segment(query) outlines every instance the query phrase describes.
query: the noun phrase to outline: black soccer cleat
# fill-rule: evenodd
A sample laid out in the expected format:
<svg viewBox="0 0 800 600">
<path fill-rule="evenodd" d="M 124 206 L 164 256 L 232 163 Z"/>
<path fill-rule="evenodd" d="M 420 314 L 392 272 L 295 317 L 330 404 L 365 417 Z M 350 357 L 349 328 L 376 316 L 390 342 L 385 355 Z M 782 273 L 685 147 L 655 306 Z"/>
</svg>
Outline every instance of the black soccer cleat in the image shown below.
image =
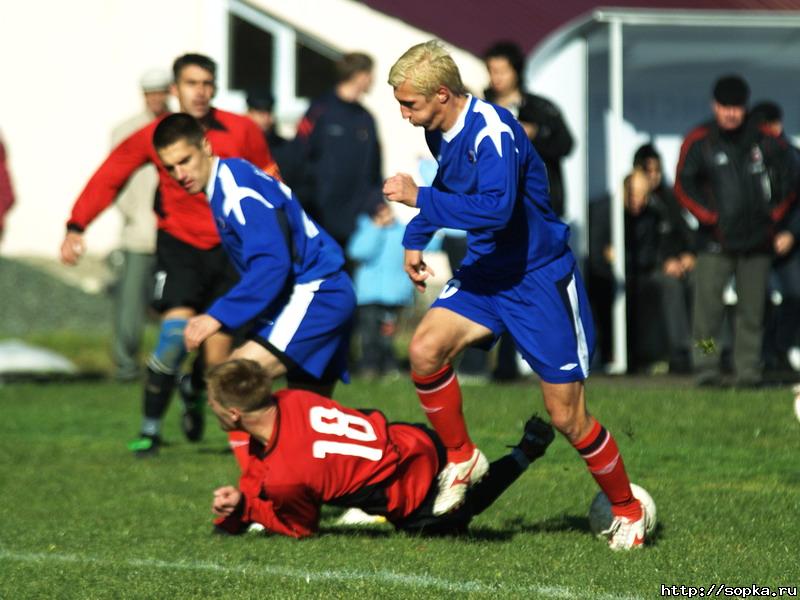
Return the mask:
<svg viewBox="0 0 800 600">
<path fill-rule="evenodd" d="M 539 458 L 544 455 L 547 448 L 552 442 L 555 436 L 553 426 L 536 415 L 534 415 L 525 423 L 524 430 L 524 434 L 517 446 L 531 462 Z"/>
<path fill-rule="evenodd" d="M 188 440 L 192 442 L 196 442 L 202 439 L 204 431 L 205 413 L 204 407 L 205 403 L 204 394 L 202 391 L 197 391 L 193 388 L 190 375 L 186 374 L 181 377 L 179 381 L 178 388 L 183 407 L 180 423 L 181 429 Z"/>
<path fill-rule="evenodd" d="M 141 434 L 140 438 L 132 441 L 127 444 L 128 449 L 132 451 L 137 458 L 152 458 L 158 455 L 160 447 L 162 444 L 160 436 Z"/>
</svg>

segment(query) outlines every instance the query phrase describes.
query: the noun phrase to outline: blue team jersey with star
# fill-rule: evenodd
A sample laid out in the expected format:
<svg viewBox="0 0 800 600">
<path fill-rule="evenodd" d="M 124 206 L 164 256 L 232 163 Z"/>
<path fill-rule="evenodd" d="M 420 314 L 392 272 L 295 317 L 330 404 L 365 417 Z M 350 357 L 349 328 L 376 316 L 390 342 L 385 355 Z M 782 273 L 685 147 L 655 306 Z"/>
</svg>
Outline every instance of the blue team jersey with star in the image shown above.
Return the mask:
<svg viewBox="0 0 800 600">
<path fill-rule="evenodd" d="M 344 264 L 343 252 L 336 242 L 306 215 L 290 188 L 243 159 L 215 159 L 206 191 L 215 222 L 225 250 L 240 274 L 240 281 L 223 296 L 214 302 L 207 312 L 229 328 L 237 328 L 256 317 L 282 298 L 293 285 L 327 278 L 339 272 Z"/>
<path fill-rule="evenodd" d="M 490 280 L 514 279 L 550 263 L 568 252 L 569 227 L 559 220 L 551 207 L 545 166 L 533 147 L 523 128 L 508 110 L 467 95 L 467 103 L 456 124 L 447 132 L 426 132 L 426 142 L 440 166 L 431 187 L 419 187 L 417 203 L 420 212 L 408 224 L 403 241 L 405 248 L 423 250 L 437 229 L 448 227 L 467 231 L 468 251 L 461 265 L 475 274 Z"/>
</svg>

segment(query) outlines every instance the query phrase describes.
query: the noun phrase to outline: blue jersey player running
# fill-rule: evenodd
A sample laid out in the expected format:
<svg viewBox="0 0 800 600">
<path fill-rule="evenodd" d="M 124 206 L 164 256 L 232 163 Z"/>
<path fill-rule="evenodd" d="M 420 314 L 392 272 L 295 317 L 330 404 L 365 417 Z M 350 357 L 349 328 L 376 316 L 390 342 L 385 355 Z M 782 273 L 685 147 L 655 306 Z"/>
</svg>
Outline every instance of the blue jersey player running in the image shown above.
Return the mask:
<svg viewBox="0 0 800 600">
<path fill-rule="evenodd" d="M 229 357 L 254 360 L 264 367 L 271 378 L 286 375 L 290 387 L 306 389 L 329 396 L 337 380 L 347 378 L 347 352 L 351 322 L 356 302 L 351 280 L 343 270 L 344 256 L 336 242 L 307 216 L 289 188 L 244 159 L 222 159 L 213 155 L 200 123 L 188 114 L 178 113 L 165 118 L 154 131 L 153 143 L 166 170 L 190 193 L 205 191 L 224 247 L 240 274 L 240 281 L 209 307 L 205 313 L 190 319 L 184 333 L 187 350 L 195 350 L 207 338 L 222 329 L 230 331 L 244 328 L 249 339 Z M 230 439 L 240 463 L 246 455 L 246 435 Z"/>
<path fill-rule="evenodd" d="M 439 42 L 433 41 L 411 47 L 393 66 L 388 77 L 404 119 L 425 130 L 426 141 L 440 168 L 431 187 L 418 187 L 409 175 L 400 173 L 386 180 L 383 191 L 387 198 L 419 209 L 419 213 L 408 225 L 404 238 L 406 271 L 419 290 L 432 273 L 423 260 L 422 251 L 437 228 L 447 227 L 467 230 L 468 249 L 465 259 L 418 326 L 409 347 L 412 375 L 423 409 L 448 450 L 448 465 L 440 476 L 435 512 L 446 513 L 461 503 L 467 490 L 487 472 L 487 460 L 469 438 L 463 415 L 461 391 L 450 361 L 468 345 L 488 347 L 507 330 L 525 358 L 540 377 L 544 403 L 553 423 L 585 460 L 590 472 L 611 501 L 615 519 L 606 533 L 611 549 L 629 549 L 643 545 L 645 532 L 645 514 L 634 496 L 614 438 L 587 412 L 584 389 L 594 342 L 594 333 L 586 293 L 568 244 L 569 228 L 558 219 L 551 208 L 545 167 L 522 128 L 509 111 L 467 95 L 455 62 Z"/>
</svg>

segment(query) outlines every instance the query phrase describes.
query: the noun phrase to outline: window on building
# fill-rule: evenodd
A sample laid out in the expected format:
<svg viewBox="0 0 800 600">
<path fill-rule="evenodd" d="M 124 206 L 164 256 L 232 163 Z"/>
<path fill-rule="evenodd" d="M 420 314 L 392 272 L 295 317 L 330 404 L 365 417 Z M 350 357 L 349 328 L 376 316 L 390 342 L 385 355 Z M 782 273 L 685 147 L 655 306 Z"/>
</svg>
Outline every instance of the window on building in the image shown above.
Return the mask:
<svg viewBox="0 0 800 600">
<path fill-rule="evenodd" d="M 299 40 L 296 46 L 296 81 L 295 90 L 296 96 L 303 98 L 315 98 L 328 90 L 336 83 L 335 60 L 330 54 L 325 55 Z"/>
<path fill-rule="evenodd" d="M 274 39 L 271 33 L 231 13 L 230 18 L 229 88 L 238 90 L 261 89 L 273 89 L 273 63 Z"/>
</svg>

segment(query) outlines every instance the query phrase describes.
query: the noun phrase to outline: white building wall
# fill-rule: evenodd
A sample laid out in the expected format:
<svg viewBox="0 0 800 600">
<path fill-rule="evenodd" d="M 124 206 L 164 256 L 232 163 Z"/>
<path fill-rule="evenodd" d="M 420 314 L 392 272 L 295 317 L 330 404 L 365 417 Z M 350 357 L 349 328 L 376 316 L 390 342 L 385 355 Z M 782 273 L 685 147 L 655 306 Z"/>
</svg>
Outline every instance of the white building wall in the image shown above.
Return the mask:
<svg viewBox="0 0 800 600">
<path fill-rule="evenodd" d="M 0 54 L 3 58 L 0 127 L 4 132 L 18 202 L 8 217 L 2 253 L 56 256 L 64 231 L 64 224 L 75 199 L 88 178 L 109 150 L 111 127 L 142 108 L 138 79 L 143 70 L 155 66 L 169 68 L 174 57 L 189 50 L 205 51 L 203 28 L 205 2 L 196 0 L 139 0 L 135 3 L 122 0 L 75 0 L 68 2 L 23 2 L 5 3 L 0 15 Z M 115 211 L 108 211 L 90 230 L 86 240 L 92 252 L 103 252 L 113 247 L 119 229 Z"/>
<path fill-rule="evenodd" d="M 562 163 L 562 172 L 564 180 L 565 203 L 565 219 L 572 226 L 571 245 L 581 255 L 587 243 L 585 230 L 587 189 L 586 182 L 587 166 L 588 128 L 586 106 L 587 85 L 586 58 L 587 47 L 584 38 L 577 38 L 570 41 L 547 61 L 538 64 L 538 68 L 528 70 L 525 74 L 526 88 L 533 93 L 548 98 L 558 106 L 574 140 L 572 152 Z"/>
<path fill-rule="evenodd" d="M 419 158 L 431 158 L 422 131 L 401 120 L 399 107 L 387 82 L 389 70 L 399 56 L 411 46 L 431 39 L 435 36 L 352 0 L 252 0 L 251 4 L 260 8 L 274 17 L 312 36 L 327 45 L 342 52 L 362 51 L 371 55 L 375 61 L 375 84 L 363 102 L 375 117 L 382 146 L 385 177 L 401 171 L 417 175 Z M 459 68 L 466 86 L 480 96 L 488 83 L 488 77 L 482 60 L 466 51 L 448 45 Z"/>
<path fill-rule="evenodd" d="M 72 204 L 89 177 L 108 153 L 111 127 L 142 108 L 138 80 L 143 71 L 154 66 L 170 67 L 174 57 L 189 51 L 205 52 L 220 63 L 220 82 L 226 82 L 227 46 L 226 0 L 72 0 L 68 2 L 17 2 L 0 4 L 0 54 L 3 58 L 0 100 L 0 124 L 10 156 L 10 165 L 17 195 L 17 204 L 7 218 L 2 254 L 56 256 Z M 389 86 L 385 82 L 391 63 L 410 46 L 433 36 L 351 0 L 254 0 L 252 4 L 341 51 L 364 50 L 376 59 L 376 84 L 364 102 L 376 117 L 384 149 L 384 166 L 386 175 L 399 171 L 415 173 L 417 158 L 428 155 L 421 132 L 402 121 Z M 90 253 L 102 254 L 115 247 L 119 224 L 114 210 L 109 210 L 88 229 L 87 240 Z M 480 94 L 487 81 L 481 60 L 455 48 L 453 54 L 462 69 L 465 83 Z M 221 88 L 217 103 L 222 108 L 239 109 L 241 99 Z"/>
</svg>

